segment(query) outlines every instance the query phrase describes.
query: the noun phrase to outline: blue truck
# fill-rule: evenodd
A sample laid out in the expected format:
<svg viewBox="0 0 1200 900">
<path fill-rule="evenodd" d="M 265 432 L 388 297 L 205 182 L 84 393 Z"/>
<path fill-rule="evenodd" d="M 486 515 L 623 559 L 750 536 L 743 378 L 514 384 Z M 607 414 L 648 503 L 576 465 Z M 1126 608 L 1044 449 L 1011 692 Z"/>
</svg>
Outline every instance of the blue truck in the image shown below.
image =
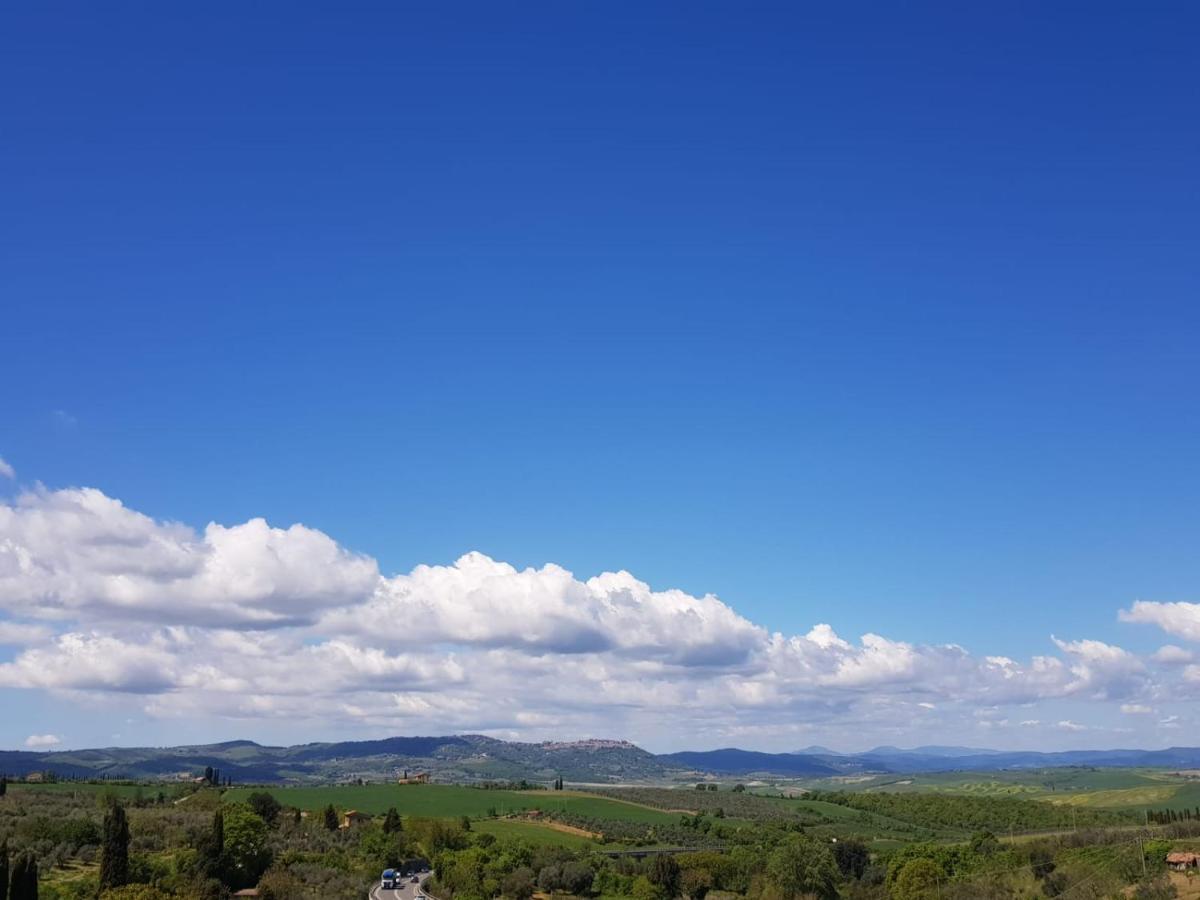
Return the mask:
<svg viewBox="0 0 1200 900">
<path fill-rule="evenodd" d="M 381 887 L 384 889 L 395 889 L 401 886 L 403 879 L 402 875 L 391 868 L 383 870 L 381 878 Z"/>
</svg>

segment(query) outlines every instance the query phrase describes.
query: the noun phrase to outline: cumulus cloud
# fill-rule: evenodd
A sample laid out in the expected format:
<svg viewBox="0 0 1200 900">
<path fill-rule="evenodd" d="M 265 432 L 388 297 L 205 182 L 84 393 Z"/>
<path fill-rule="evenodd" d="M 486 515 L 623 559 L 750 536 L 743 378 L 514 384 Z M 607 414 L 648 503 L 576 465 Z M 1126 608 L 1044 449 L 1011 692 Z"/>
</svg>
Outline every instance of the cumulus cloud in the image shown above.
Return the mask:
<svg viewBox="0 0 1200 900">
<path fill-rule="evenodd" d="M 1088 730 L 1088 726 L 1084 725 L 1068 720 L 1062 720 L 1057 723 L 1057 728 L 1065 731 L 1074 732 L 1080 732 Z"/>
<path fill-rule="evenodd" d="M 16 476 L 15 469 L 0 456 L 0 477 L 10 479 L 14 479 Z"/>
<path fill-rule="evenodd" d="M 157 522 L 92 488 L 53 491 L 39 490 L 20 495 L 12 505 L 0 505 L 0 606 L 27 616 L 63 619 L 82 616 L 168 623 L 208 623 L 220 627 L 275 627 L 310 623 L 320 610 L 366 598 L 380 579 L 375 561 L 344 550 L 325 534 L 296 524 L 286 529 L 272 528 L 261 518 L 231 527 L 209 524 L 202 535 L 181 524 Z"/>
<path fill-rule="evenodd" d="M 1187 602 L 1165 602 L 1137 601 L 1127 610 L 1120 610 L 1119 617 L 1122 621 L 1134 623 L 1152 624 L 1171 634 L 1193 641 L 1200 641 L 1200 604 Z"/>
<path fill-rule="evenodd" d="M 534 651 L 566 654 L 604 652 L 689 666 L 728 665 L 745 661 L 767 634 L 713 596 L 693 597 L 679 590 L 656 591 L 626 572 L 605 573 L 582 582 L 557 565 L 520 570 L 479 553 L 468 553 L 451 566 L 418 566 L 411 573 L 383 581 L 369 603 L 330 613 L 321 623 L 324 629 L 344 634 L 394 636 L 394 640 L 475 645 L 485 647 L 519 647 Z"/>
<path fill-rule="evenodd" d="M 259 518 L 233 525 L 210 524 L 201 531 L 146 516 L 93 489 L 38 489 L 0 506 L 0 609 L 18 619 L 0 619 L 0 643 L 17 649 L 0 667 L 0 687 L 46 691 L 63 697 L 127 704 L 150 716 L 273 719 L 404 732 L 486 731 L 524 737 L 592 734 L 793 735 L 797 730 L 853 724 L 855 735 L 912 733 L 914 707 L 968 727 L 1006 728 L 1011 709 L 1051 701 L 1070 703 L 1121 702 L 1128 712 L 1153 700 L 1157 676 L 1177 669 L 1153 668 L 1119 646 L 1088 639 L 1052 639 L 1045 654 L 1026 660 L 972 653 L 958 644 L 919 644 L 874 633 L 845 638 L 824 621 L 797 635 L 769 632 L 717 597 L 654 588 L 624 570 L 582 578 L 555 564 L 523 569 L 471 552 L 449 565 L 421 565 L 407 573 L 384 578 L 373 559 L 353 553 L 322 532 L 297 524 L 281 529 Z M 1200 679 L 1200 670 L 1182 669 L 1175 677 Z M 1057 727 L 1069 731 L 1083 728 L 1064 718 Z"/>
<path fill-rule="evenodd" d="M 1152 654 L 1151 659 L 1155 662 L 1165 665 L 1181 665 L 1186 664 L 1192 661 L 1195 656 L 1192 652 L 1178 646 L 1168 644 L 1161 647 Z"/>
<path fill-rule="evenodd" d="M 53 734 L 44 734 L 40 735 L 30 735 L 24 742 L 26 747 L 33 749 L 42 749 L 59 745 L 61 742 L 61 738 Z"/>
</svg>

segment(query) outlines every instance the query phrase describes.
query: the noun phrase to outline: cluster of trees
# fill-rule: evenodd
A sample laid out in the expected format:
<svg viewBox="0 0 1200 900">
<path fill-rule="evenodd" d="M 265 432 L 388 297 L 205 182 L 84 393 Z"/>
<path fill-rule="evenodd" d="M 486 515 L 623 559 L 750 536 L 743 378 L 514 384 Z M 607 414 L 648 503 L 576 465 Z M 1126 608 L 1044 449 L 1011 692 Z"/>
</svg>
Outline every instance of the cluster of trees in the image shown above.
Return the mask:
<svg viewBox="0 0 1200 900">
<path fill-rule="evenodd" d="M 1003 832 L 1011 830 L 1025 831 L 1072 827 L 1076 825 L 1085 827 L 1136 823 L 1137 817 L 1127 812 L 1079 807 L 1072 808 L 1040 801 L 1001 797 L 987 797 L 923 793 L 813 791 L 806 798 L 831 803 L 934 829 L 961 831 L 988 830 Z"/>
<path fill-rule="evenodd" d="M 1165 825 L 1178 822 L 1190 822 L 1195 821 L 1200 822 L 1200 805 L 1194 809 L 1188 808 L 1177 810 L 1169 808 L 1157 811 L 1151 810 L 1147 812 L 1147 822 L 1152 822 L 1161 825 Z"/>
<path fill-rule="evenodd" d="M 552 785 L 552 790 L 557 791 L 562 791 L 564 788 L 564 783 L 561 776 L 554 779 Z"/>
<path fill-rule="evenodd" d="M 744 785 L 735 785 L 730 791 L 698 790 L 685 796 L 675 789 L 646 787 L 634 788 L 605 788 L 595 791 L 600 795 L 666 810 L 676 810 L 683 806 L 701 813 L 712 814 L 720 807 L 728 816 L 757 821 L 815 821 L 818 817 L 803 804 L 754 794 L 747 791 Z"/>
<path fill-rule="evenodd" d="M 685 896 L 693 900 L 703 900 L 712 891 L 733 892 L 778 900 L 812 897 L 828 900 L 839 896 L 839 886 L 863 876 L 870 857 L 865 846 L 854 840 L 841 845 L 820 841 L 801 833 L 772 829 L 761 844 L 734 848 L 731 852 L 701 851 L 677 854 L 659 854 L 643 860 L 624 857 L 615 859 L 584 851 L 575 852 L 559 847 L 532 847 L 516 842 L 475 839 L 464 848 L 443 850 L 434 857 L 435 881 L 432 892 L 445 900 L 483 900 L 500 895 L 515 900 L 528 900 L 535 890 L 579 896 L 620 896 L 643 900 L 671 900 Z"/>
<path fill-rule="evenodd" d="M 215 787 L 228 787 L 232 785 L 232 778 L 229 776 L 225 776 L 223 781 L 220 769 L 210 766 L 206 766 L 203 777 L 206 784 Z"/>
</svg>

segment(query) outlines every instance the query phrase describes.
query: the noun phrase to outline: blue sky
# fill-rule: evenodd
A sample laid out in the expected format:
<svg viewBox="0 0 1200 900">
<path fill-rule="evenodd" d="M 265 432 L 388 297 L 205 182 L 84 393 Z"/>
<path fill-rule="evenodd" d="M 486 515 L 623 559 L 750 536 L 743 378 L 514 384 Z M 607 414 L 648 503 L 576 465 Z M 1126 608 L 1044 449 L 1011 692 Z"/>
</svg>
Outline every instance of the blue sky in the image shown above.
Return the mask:
<svg viewBox="0 0 1200 900">
<path fill-rule="evenodd" d="M 1 455 L 16 471 L 0 492 L 91 486 L 160 522 L 304 524 L 373 559 L 386 577 L 477 551 L 521 569 L 557 563 L 580 578 L 625 569 L 655 589 L 715 594 L 753 624 L 792 636 L 825 622 L 850 641 L 865 633 L 1024 660 L 1085 637 L 1147 655 L 1167 639 L 1159 629 L 1117 620 L 1132 603 L 1199 600 L 1198 260 L 1195 12 L 1181 4 L 929 5 L 913 8 L 658 4 L 647 10 L 583 4 L 316 5 L 260 3 L 171 10 L 155 4 L 34 6 L 11 11 L 0 58 L 6 138 L 0 143 Z M 3 696 L 57 735 L 78 705 L 61 692 L 3 687 Z M 274 735 L 273 725 L 246 721 L 212 724 L 213 737 Z M 9 602 L 9 618 L 33 621 L 43 612 Z M 161 735 L 137 714 L 132 734 Z M 72 740 L 104 739 L 101 721 Z"/>
</svg>

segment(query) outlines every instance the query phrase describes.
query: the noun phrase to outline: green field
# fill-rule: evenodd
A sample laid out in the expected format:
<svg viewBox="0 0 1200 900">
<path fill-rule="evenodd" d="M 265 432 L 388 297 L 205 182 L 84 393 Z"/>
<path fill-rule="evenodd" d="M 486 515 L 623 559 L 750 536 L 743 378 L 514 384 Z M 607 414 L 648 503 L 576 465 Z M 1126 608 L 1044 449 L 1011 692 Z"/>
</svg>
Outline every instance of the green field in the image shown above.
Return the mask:
<svg viewBox="0 0 1200 900">
<path fill-rule="evenodd" d="M 83 782 L 27 783 L 11 782 L 7 785 L 8 791 L 13 794 L 44 792 L 69 795 L 112 794 L 122 798 L 135 798 L 140 794 L 149 799 L 154 798 L 160 790 L 169 798 L 173 796 L 174 785 L 164 784 L 150 784 L 144 785 Z"/>
<path fill-rule="evenodd" d="M 522 792 L 502 790 L 487 790 L 451 785 L 403 785 L 388 784 L 360 786 L 233 788 L 224 793 L 227 800 L 242 801 L 255 790 L 266 790 L 284 805 L 312 811 L 321 809 L 330 804 L 341 810 L 353 809 L 372 814 L 383 814 L 393 805 L 402 816 L 446 817 L 503 815 L 528 810 L 561 811 L 601 819 L 613 819 L 651 824 L 672 824 L 678 822 L 679 815 L 645 808 L 599 797 L 561 792 Z"/>
<path fill-rule="evenodd" d="M 534 823 L 506 819 L 492 820 L 481 820 L 472 824 L 472 831 L 493 834 L 498 838 L 516 838 L 533 845 L 561 846 L 576 849 L 598 846 L 597 842 L 589 838 L 560 831 Z"/>
</svg>

